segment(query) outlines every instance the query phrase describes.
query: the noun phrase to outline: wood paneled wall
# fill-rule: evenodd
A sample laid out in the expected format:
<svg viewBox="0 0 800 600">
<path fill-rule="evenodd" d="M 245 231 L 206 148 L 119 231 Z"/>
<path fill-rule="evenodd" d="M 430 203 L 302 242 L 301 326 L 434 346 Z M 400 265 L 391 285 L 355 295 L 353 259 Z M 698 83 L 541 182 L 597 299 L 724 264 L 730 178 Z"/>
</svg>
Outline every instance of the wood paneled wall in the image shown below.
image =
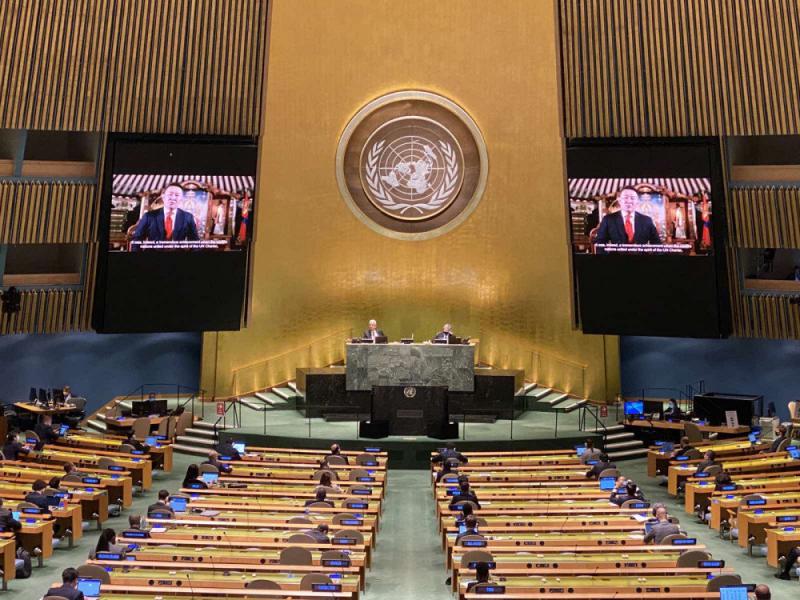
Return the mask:
<svg viewBox="0 0 800 600">
<path fill-rule="evenodd" d="M 266 45 L 267 0 L 141 0 L 121 2 L 117 0 L 4 0 L 0 5 L 0 79 L 4 95 L 0 101 L 0 128 L 256 135 L 259 127 L 262 85 Z"/>
<path fill-rule="evenodd" d="M 1 0 L 0 11 L 0 129 L 240 135 L 259 135 L 267 42 L 268 0 Z M 95 280 L 99 187 L 93 184 L 61 182 L 0 181 L 0 244 L 49 243 L 87 243 L 83 289 L 24 290 L 21 312 L 14 316 L 0 315 L 0 333 L 41 333 L 89 329 Z M 104 149 L 100 149 L 98 173 L 102 182 Z"/>
<path fill-rule="evenodd" d="M 800 9 L 799 0 L 560 0 L 563 89 L 566 137 L 602 137 L 797 134 L 800 130 Z"/>
<path fill-rule="evenodd" d="M 96 240 L 96 229 L 95 208 L 97 188 L 94 184 L 22 182 L 0 182 L 0 244 L 50 243 L 87 243 Z"/>
<path fill-rule="evenodd" d="M 800 188 L 792 187 L 757 187 L 759 188 L 732 189 L 729 194 L 730 218 L 735 227 L 729 232 L 731 245 L 741 248 L 800 248 Z"/>
</svg>

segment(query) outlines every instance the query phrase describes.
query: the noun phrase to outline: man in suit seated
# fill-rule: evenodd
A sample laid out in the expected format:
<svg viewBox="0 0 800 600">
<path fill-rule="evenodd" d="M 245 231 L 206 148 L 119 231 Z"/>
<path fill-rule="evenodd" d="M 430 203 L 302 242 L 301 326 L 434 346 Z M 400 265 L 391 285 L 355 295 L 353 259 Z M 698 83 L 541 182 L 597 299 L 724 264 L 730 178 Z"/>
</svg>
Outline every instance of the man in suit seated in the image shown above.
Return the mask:
<svg viewBox="0 0 800 600">
<path fill-rule="evenodd" d="M 451 332 L 451 324 L 447 323 L 443 325 L 443 326 L 441 331 L 437 333 L 434 337 L 434 341 L 438 341 L 448 343 L 455 343 L 456 336 Z"/>
<path fill-rule="evenodd" d="M 706 469 L 710 467 L 720 465 L 716 461 L 716 453 L 712 450 L 707 450 L 704 455 L 703 460 L 696 465 L 697 473 L 704 473 Z"/>
<path fill-rule="evenodd" d="M 616 465 L 610 461 L 608 455 L 602 452 L 599 456 L 598 461 L 586 474 L 587 478 L 595 479 L 599 479 L 600 473 L 607 469 L 615 469 Z"/>
<path fill-rule="evenodd" d="M 50 506 L 48 500 L 48 496 L 43 493 L 47 485 L 43 480 L 36 480 L 32 485 L 32 491 L 27 493 L 24 500 L 35 505 L 44 512 L 50 512 Z"/>
<path fill-rule="evenodd" d="M 169 492 L 166 490 L 160 490 L 158 493 L 158 498 L 157 502 L 148 506 L 147 513 L 149 517 L 153 513 L 166 513 L 170 518 L 174 518 L 174 511 L 169 504 Z"/>
<path fill-rule="evenodd" d="M 220 454 L 214 450 L 210 450 L 208 459 L 201 464 L 207 464 L 216 467 L 219 472 L 220 473 L 230 474 L 233 469 L 228 465 L 219 461 Z"/>
<path fill-rule="evenodd" d="M 303 533 L 305 533 L 315 539 L 316 542 L 321 543 L 328 544 L 330 543 L 330 539 L 328 535 L 329 529 L 328 525 L 324 523 L 320 523 L 316 528 L 304 531 Z"/>
<path fill-rule="evenodd" d="M 43 415 L 41 419 L 34 428 L 34 431 L 40 439 L 40 443 L 44 444 L 56 442 L 59 438 L 57 430 L 54 429 L 51 415 Z"/>
<path fill-rule="evenodd" d="M 463 537 L 473 535 L 479 535 L 478 530 L 478 525 L 477 518 L 474 514 L 470 514 L 465 517 L 464 522 L 464 526 L 465 528 L 463 532 L 458 533 L 455 540 L 455 544 L 458 545 Z"/>
<path fill-rule="evenodd" d="M 480 561 L 475 565 L 476 579 L 468 582 L 466 591 L 467 593 L 472 592 L 475 587 L 481 585 L 488 585 L 492 583 L 490 576 L 490 572 L 488 562 Z"/>
<path fill-rule="evenodd" d="M 618 212 L 606 214 L 600 224 L 595 241 L 598 244 L 612 243 L 617 244 L 643 244 L 660 245 L 661 241 L 652 218 L 636 211 L 639 201 L 638 192 L 630 187 L 626 187 L 617 192 L 617 203 L 620 209 Z"/>
<path fill-rule="evenodd" d="M 69 567 L 62 572 L 62 585 L 57 587 L 51 587 L 44 596 L 56 596 L 65 598 L 68 600 L 84 600 L 84 596 L 82 592 L 77 589 L 78 585 L 78 573 L 77 569 Z"/>
<path fill-rule="evenodd" d="M 665 537 L 680 533 L 679 527 L 669 521 L 666 507 L 661 506 L 656 509 L 655 517 L 657 521 L 651 525 L 650 532 L 644 537 L 643 542 L 647 544 L 652 542 L 656 545 L 660 545 Z"/>
<path fill-rule="evenodd" d="M 178 208 L 183 199 L 184 195 L 182 187 L 176 183 L 170 183 L 162 193 L 163 207 L 146 212 L 140 220 L 133 234 L 132 240 L 137 241 L 195 241 L 199 240 L 193 214 Z"/>
<path fill-rule="evenodd" d="M 382 337 L 386 337 L 382 330 L 378 329 L 376 319 L 371 319 L 368 324 L 368 329 L 363 333 L 362 338 L 365 339 L 375 340 L 377 338 Z"/>
</svg>

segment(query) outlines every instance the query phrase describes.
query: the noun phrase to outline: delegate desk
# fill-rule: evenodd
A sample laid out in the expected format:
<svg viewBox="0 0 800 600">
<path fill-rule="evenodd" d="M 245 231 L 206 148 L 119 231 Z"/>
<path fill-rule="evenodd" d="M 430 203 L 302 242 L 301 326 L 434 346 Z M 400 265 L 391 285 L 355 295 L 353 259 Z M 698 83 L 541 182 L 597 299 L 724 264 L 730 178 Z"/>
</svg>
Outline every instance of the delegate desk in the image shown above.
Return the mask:
<svg viewBox="0 0 800 600">
<path fill-rule="evenodd" d="M 99 600 L 153 600 L 157 598 L 161 600 L 246 600 L 258 599 L 269 600 L 287 599 L 300 600 L 347 600 L 355 598 L 352 592 L 319 592 L 299 590 L 289 591 L 285 590 L 255 589 L 248 588 L 236 590 L 232 589 L 195 586 L 176 587 L 167 585 L 146 585 L 138 586 L 107 584 L 102 584 Z M 54 582 L 51 587 L 59 587 L 61 582 Z"/>
<path fill-rule="evenodd" d="M 678 439 L 684 435 L 686 421 L 651 420 L 643 418 L 629 418 L 625 423 L 625 427 L 647 433 L 652 437 L 656 437 L 666 434 L 671 434 L 672 439 Z M 708 425 L 702 425 L 698 424 L 700 431 L 706 434 L 716 433 L 721 437 L 729 437 L 746 436 L 751 430 L 749 426 L 743 425 L 735 427 Z"/>
<path fill-rule="evenodd" d="M 753 444 L 747 440 L 743 441 L 731 441 L 696 445 L 695 448 L 702 453 L 712 449 L 715 452 L 717 460 L 734 455 L 744 455 L 760 453 L 770 448 L 770 442 L 760 442 Z M 647 455 L 647 476 L 654 477 L 660 473 L 665 474 L 670 464 L 677 464 L 676 460 L 671 458 L 671 453 L 664 453 L 656 446 L 649 449 Z"/>
<path fill-rule="evenodd" d="M 711 498 L 709 527 L 719 531 L 722 522 L 735 516 L 736 512 L 748 508 L 747 502 L 744 498 L 745 494 L 738 492 Z M 782 506 L 800 506 L 800 481 L 796 486 L 796 491 L 759 493 L 760 499 L 764 500 L 766 504 L 752 505 L 754 508 L 769 509 L 778 508 Z"/>
<path fill-rule="evenodd" d="M 167 440 L 160 440 L 156 446 L 150 446 L 147 453 L 131 455 L 120 451 L 120 446 L 127 443 L 126 438 L 115 438 L 111 436 L 100 437 L 80 432 L 59 438 L 57 444 L 64 447 L 87 449 L 91 449 L 99 456 L 107 456 L 111 458 L 120 457 L 129 459 L 134 458 L 148 459 L 153 463 L 153 467 L 160 467 L 163 471 L 168 472 L 172 471 L 173 457 L 173 447 Z"/>
<path fill-rule="evenodd" d="M 18 402 L 13 405 L 19 409 L 23 410 L 30 413 L 39 418 L 45 415 L 61 415 L 76 411 L 77 407 L 73 405 L 66 404 L 58 406 L 42 406 L 28 402 Z"/>
<path fill-rule="evenodd" d="M 800 546 L 800 528 L 793 526 L 779 527 L 781 528 L 766 529 L 767 557 L 767 563 L 772 567 L 778 568 L 779 564 L 779 557 L 787 555 L 791 548 Z"/>
</svg>

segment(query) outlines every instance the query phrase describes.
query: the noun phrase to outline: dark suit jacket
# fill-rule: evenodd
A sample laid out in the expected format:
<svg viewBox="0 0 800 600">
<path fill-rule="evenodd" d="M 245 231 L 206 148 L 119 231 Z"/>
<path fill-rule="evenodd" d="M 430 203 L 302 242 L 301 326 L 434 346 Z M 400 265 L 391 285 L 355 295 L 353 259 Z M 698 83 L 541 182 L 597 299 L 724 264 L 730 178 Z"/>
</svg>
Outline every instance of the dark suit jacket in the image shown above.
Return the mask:
<svg viewBox="0 0 800 600">
<path fill-rule="evenodd" d="M 148 515 L 153 512 L 162 512 L 171 514 L 174 518 L 174 511 L 168 504 L 164 504 L 159 502 L 155 502 L 157 503 L 151 504 L 148 508 L 147 513 Z"/>
<path fill-rule="evenodd" d="M 452 332 L 448 332 L 440 331 L 435 335 L 434 340 L 446 340 L 450 343 L 454 343 L 456 336 Z"/>
<path fill-rule="evenodd" d="M 35 505 L 43 511 L 49 512 L 50 508 L 48 504 L 48 498 L 44 493 L 31 491 L 25 497 L 25 501 L 31 503 Z"/>
<path fill-rule="evenodd" d="M 596 239 L 596 243 L 607 243 L 628 244 L 622 213 L 623 212 L 619 211 L 615 213 L 607 214 L 603 219 L 600 224 Z M 634 238 L 633 243 L 638 244 L 649 244 L 660 245 L 661 241 L 654 223 L 651 218 L 643 214 L 636 212 L 634 214 Z"/>
<path fill-rule="evenodd" d="M 166 241 L 164 209 L 161 208 L 153 211 L 149 211 L 142 217 L 137 226 L 133 235 L 133 240 L 138 241 Z M 172 233 L 172 241 L 194 241 L 198 240 L 198 236 L 195 224 L 194 217 L 189 213 L 180 209 L 176 209 L 175 220 Z"/>
<path fill-rule="evenodd" d="M 75 588 L 64 585 L 60 585 L 62 586 L 50 588 L 44 596 L 60 596 L 66 598 L 69 600 L 84 600 L 84 596 L 83 593 Z"/>
<path fill-rule="evenodd" d="M 463 494 L 460 492 L 455 493 L 451 498 L 451 501 L 449 505 L 449 509 L 453 510 L 455 506 L 461 502 L 468 501 L 473 502 L 480 510 L 480 504 L 478 500 L 476 495 L 470 490 L 467 494 Z"/>
<path fill-rule="evenodd" d="M 431 458 L 431 462 L 436 463 L 445 462 L 449 459 L 453 458 L 458 460 L 461 464 L 467 464 L 469 459 L 455 449 L 445 448 L 438 454 Z"/>
<path fill-rule="evenodd" d="M 597 464 L 593 465 L 591 469 L 587 472 L 586 477 L 589 478 L 599 479 L 600 473 L 607 469 L 615 469 L 616 465 L 611 462 L 598 462 Z"/>
<path fill-rule="evenodd" d="M 363 339 L 371 339 L 371 335 L 370 330 L 365 330 L 365 331 L 362 336 Z M 377 330 L 376 331 L 376 336 L 379 337 L 386 337 L 383 331 L 379 329 Z"/>
</svg>

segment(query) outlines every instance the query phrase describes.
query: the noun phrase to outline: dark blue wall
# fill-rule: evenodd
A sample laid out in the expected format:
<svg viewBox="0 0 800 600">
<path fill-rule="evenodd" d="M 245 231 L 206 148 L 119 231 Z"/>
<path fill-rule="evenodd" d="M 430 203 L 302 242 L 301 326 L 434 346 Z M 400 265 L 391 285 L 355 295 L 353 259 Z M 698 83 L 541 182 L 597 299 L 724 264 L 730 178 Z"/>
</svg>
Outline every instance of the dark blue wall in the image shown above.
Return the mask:
<svg viewBox="0 0 800 600">
<path fill-rule="evenodd" d="M 704 340 L 673 338 L 621 337 L 621 377 L 623 393 L 628 393 L 650 387 L 676 387 L 683 390 L 685 384 L 705 380 L 706 391 L 764 395 L 765 403 L 774 402 L 780 419 L 788 419 L 787 401 L 800 399 L 800 342 L 751 339 Z M 669 392 L 646 394 L 655 397 L 669 397 Z"/>
<path fill-rule="evenodd" d="M 118 395 L 128 394 L 144 383 L 172 383 L 195 387 L 199 386 L 201 350 L 201 333 L 101 335 L 90 333 L 0 336 L 0 400 L 7 403 L 27 399 L 30 387 L 60 387 L 67 383 L 75 394 L 88 398 L 88 409 L 93 410 Z"/>
</svg>

